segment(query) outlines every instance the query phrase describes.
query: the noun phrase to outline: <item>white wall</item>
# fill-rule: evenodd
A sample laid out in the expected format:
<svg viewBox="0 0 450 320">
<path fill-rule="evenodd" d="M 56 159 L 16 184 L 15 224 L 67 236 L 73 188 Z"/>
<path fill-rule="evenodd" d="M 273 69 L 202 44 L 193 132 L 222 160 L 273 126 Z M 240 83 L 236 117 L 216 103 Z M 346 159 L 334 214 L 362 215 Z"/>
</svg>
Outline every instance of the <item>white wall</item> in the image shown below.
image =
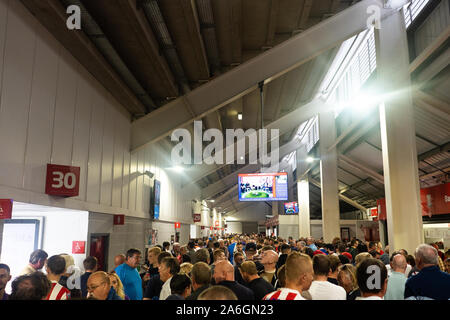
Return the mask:
<svg viewBox="0 0 450 320">
<path fill-rule="evenodd" d="M 232 234 L 234 233 L 241 234 L 243 233 L 242 224 L 241 222 L 235 221 L 227 221 L 227 233 Z"/>
<path fill-rule="evenodd" d="M 52 208 L 37 206 L 33 208 L 27 204 L 14 203 L 12 219 L 18 219 L 22 217 L 30 218 L 39 217 L 43 218 L 43 228 L 42 249 L 48 253 L 49 257 L 55 255 L 64 253 L 74 256 L 75 265 L 82 270 L 84 260 L 89 250 L 87 246 L 88 232 L 88 212 L 84 211 L 70 210 L 62 208 Z M 72 241 L 86 241 L 86 245 L 85 254 L 72 254 Z M 23 267 L 29 262 L 24 261 Z"/>
<path fill-rule="evenodd" d="M 161 220 L 192 223 L 190 200 L 200 191 L 194 187 L 181 191 L 181 177 L 167 171 L 168 158 L 157 146 L 153 145 L 130 154 L 130 115 L 97 80 L 79 64 L 28 11 L 19 0 L 0 0 L 0 150 L 0 196 L 22 202 L 112 214 L 122 214 L 149 220 L 150 191 L 153 181 L 142 173 L 149 169 L 161 183 Z M 79 166 L 81 170 L 79 197 L 65 198 L 52 197 L 45 194 L 46 163 Z"/>
</svg>

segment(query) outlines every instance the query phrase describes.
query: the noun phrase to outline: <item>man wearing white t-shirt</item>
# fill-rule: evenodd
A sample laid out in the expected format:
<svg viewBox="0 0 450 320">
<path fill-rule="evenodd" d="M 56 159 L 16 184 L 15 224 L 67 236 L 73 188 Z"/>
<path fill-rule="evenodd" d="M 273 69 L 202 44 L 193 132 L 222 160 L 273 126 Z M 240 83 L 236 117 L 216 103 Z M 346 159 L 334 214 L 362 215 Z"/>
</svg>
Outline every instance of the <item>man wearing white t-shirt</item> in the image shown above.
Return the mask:
<svg viewBox="0 0 450 320">
<path fill-rule="evenodd" d="M 328 256 L 321 254 L 316 254 L 313 259 L 314 280 L 311 285 L 311 286 L 308 290 L 313 300 L 346 300 L 346 293 L 345 289 L 328 281 L 328 275 L 331 269 L 330 262 Z"/>
<path fill-rule="evenodd" d="M 307 300 L 301 296 L 302 292 L 308 290 L 313 279 L 313 269 L 311 259 L 308 255 L 296 252 L 291 252 L 286 260 L 285 267 L 286 284 L 285 287 L 266 295 L 262 300 Z"/>
</svg>

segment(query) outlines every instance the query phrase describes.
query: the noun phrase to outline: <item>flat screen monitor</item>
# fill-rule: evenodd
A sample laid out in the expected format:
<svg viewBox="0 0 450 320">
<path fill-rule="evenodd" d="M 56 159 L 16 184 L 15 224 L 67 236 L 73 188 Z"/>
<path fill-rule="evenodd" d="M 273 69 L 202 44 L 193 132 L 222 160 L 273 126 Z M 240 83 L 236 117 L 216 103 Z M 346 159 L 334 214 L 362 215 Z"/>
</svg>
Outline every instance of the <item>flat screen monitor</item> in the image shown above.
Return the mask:
<svg viewBox="0 0 450 320">
<path fill-rule="evenodd" d="M 289 203 L 284 203 L 284 209 L 285 207 L 284 213 L 287 215 L 291 215 L 298 214 L 298 203 L 296 202 L 287 202 Z"/>
<path fill-rule="evenodd" d="M 157 220 L 159 219 L 160 209 L 160 190 L 161 186 L 160 185 L 160 181 L 156 180 L 154 182 L 154 206 L 153 217 L 156 221 Z"/>
<path fill-rule="evenodd" d="M 239 174 L 238 179 L 239 197 L 239 201 L 277 201 L 288 200 L 288 181 L 286 172 L 282 172 L 280 173 L 266 173 L 244 174 Z"/>
</svg>

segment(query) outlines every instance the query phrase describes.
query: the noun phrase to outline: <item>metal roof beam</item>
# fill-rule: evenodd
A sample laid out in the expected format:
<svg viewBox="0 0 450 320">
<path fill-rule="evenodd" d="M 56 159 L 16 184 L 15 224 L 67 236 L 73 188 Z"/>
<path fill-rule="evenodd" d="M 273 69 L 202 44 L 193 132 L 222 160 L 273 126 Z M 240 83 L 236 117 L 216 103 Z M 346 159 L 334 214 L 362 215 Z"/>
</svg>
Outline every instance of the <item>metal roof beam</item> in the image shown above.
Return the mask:
<svg viewBox="0 0 450 320">
<path fill-rule="evenodd" d="M 135 150 L 163 138 L 171 133 L 175 128 L 182 127 L 189 123 L 201 118 L 256 89 L 259 82 L 263 81 L 268 82 L 294 69 L 324 52 L 340 44 L 347 39 L 367 28 L 367 8 L 374 5 L 380 8 L 382 19 L 395 10 L 385 9 L 380 0 L 364 0 L 330 18 L 299 34 L 198 88 L 142 118 L 132 123 L 131 144 L 131 149 Z M 189 111 L 193 111 L 194 115 Z"/>
</svg>

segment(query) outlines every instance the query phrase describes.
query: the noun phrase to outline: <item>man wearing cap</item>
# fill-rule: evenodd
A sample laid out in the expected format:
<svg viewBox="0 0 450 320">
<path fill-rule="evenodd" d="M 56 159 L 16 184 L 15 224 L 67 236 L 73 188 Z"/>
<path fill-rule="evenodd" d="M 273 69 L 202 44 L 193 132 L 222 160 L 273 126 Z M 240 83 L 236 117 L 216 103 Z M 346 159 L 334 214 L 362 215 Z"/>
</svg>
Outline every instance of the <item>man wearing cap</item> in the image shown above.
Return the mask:
<svg viewBox="0 0 450 320">
<path fill-rule="evenodd" d="M 245 249 L 246 261 L 253 261 L 255 264 L 258 272 L 261 272 L 264 268 L 264 267 L 259 261 L 255 259 L 255 256 L 257 252 L 257 247 L 255 243 L 251 242 L 249 242 L 248 244 L 247 242 Z"/>
</svg>

